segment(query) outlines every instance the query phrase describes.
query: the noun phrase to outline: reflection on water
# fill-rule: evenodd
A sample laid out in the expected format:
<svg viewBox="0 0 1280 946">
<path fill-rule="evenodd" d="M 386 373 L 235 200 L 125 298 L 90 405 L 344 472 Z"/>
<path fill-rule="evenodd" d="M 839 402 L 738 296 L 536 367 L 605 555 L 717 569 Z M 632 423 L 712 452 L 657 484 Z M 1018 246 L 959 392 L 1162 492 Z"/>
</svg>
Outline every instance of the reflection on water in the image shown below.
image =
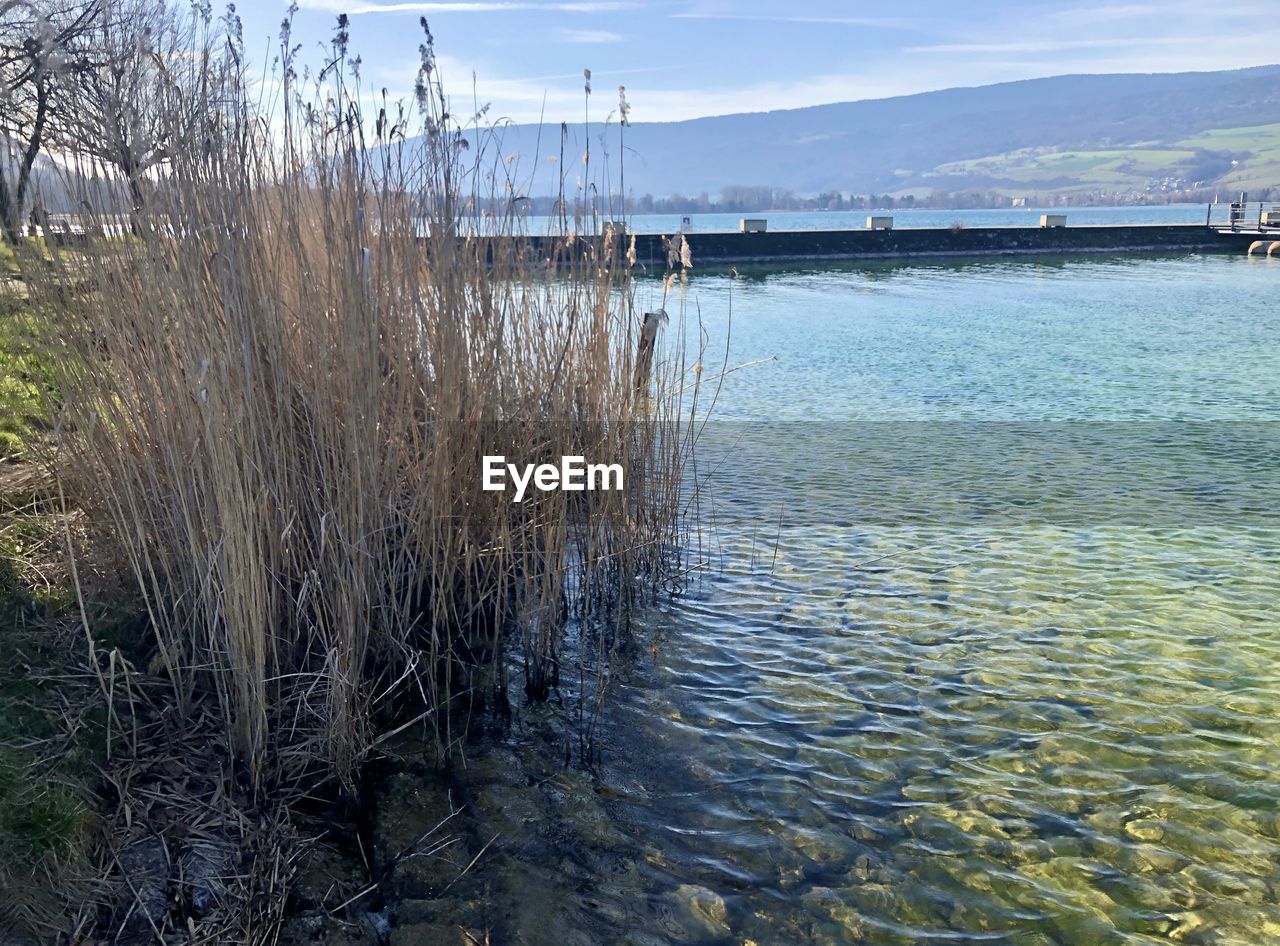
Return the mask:
<svg viewBox="0 0 1280 946">
<path fill-rule="evenodd" d="M 556 706 L 523 711 L 509 736 L 472 761 L 469 817 L 476 837 L 499 836 L 443 912 L 484 908 L 497 943 L 746 943 L 1257 944 L 1280 941 L 1280 681 L 1280 522 L 1277 415 L 1280 400 L 1279 265 L 1187 257 L 1136 261 L 882 268 L 695 279 L 692 287 L 714 338 L 732 300 L 731 362 L 779 354 L 778 364 L 730 375 L 721 401 L 727 422 L 707 432 L 708 502 L 716 521 L 701 543 L 707 566 L 687 595 L 645 614 L 633 665 L 616 674 L 600 730 L 604 762 L 594 774 L 564 769 Z"/>
</svg>

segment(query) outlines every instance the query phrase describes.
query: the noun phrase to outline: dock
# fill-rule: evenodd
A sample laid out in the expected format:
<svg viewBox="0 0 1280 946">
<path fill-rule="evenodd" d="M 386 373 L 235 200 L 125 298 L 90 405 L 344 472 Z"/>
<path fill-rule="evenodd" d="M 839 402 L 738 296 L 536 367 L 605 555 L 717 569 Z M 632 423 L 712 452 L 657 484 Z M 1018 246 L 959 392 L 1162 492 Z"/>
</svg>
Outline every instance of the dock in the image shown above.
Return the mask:
<svg viewBox="0 0 1280 946">
<path fill-rule="evenodd" d="M 636 266 L 651 270 L 679 269 L 684 240 L 694 267 L 768 263 L 906 259 L 922 258 L 1173 252 L 1245 253 L 1259 235 L 1196 224 L 1154 225 L 1022 227 L 958 227 L 925 229 L 807 230 L 756 232 L 719 232 L 633 235 Z M 527 237 L 527 252 L 548 261 L 563 257 L 566 247 L 563 238 L 551 236 Z M 580 253 L 600 244 L 602 237 L 578 237 L 572 244 Z M 479 240 L 504 240 L 497 236 Z"/>
</svg>

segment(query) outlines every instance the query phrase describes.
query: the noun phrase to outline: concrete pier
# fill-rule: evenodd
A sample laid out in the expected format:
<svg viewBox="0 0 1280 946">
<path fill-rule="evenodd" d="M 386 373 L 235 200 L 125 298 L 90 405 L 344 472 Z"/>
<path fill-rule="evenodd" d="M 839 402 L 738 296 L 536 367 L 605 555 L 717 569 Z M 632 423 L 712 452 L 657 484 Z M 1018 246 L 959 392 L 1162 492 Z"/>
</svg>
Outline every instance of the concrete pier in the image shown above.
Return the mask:
<svg viewBox="0 0 1280 946">
<path fill-rule="evenodd" d="M 1177 251 L 1236 252 L 1243 255 L 1258 236 L 1223 232 L 1201 225 L 1136 225 L 1035 228 L 993 227 L 979 228 L 775 231 L 762 233 L 739 232 L 685 233 L 694 267 L 757 263 L 931 257 L 964 257 Z M 679 269 L 681 235 L 636 234 L 636 265 L 649 269 L 665 270 L 671 257 Z M 528 252 L 548 259 L 565 254 L 563 240 L 550 237 L 530 237 Z M 596 243 L 595 239 L 578 237 L 575 254 Z"/>
</svg>

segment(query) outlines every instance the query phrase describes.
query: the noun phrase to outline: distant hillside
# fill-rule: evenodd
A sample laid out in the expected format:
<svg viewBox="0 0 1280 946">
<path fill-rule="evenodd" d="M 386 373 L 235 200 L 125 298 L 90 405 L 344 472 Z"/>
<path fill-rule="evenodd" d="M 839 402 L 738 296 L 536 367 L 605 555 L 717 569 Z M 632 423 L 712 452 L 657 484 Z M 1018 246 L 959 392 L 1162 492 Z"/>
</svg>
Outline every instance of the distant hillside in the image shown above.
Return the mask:
<svg viewBox="0 0 1280 946">
<path fill-rule="evenodd" d="M 36 200 L 41 208 L 48 213 L 82 213 L 86 202 L 99 212 L 126 212 L 129 206 L 127 197 L 118 184 L 114 186 L 99 179 L 90 178 L 54 161 L 45 154 L 38 154 L 33 167 L 27 206 L 22 213 L 22 221 L 27 222 L 32 200 Z M 14 179 L 16 168 L 12 163 L 2 168 L 10 180 Z M 0 140 L 0 163 L 6 159 Z"/>
<path fill-rule="evenodd" d="M 1224 72 L 1156 74 L 1073 75 L 781 111 L 742 114 L 670 123 L 637 123 L 626 130 L 626 188 L 631 194 L 716 194 L 729 185 L 769 185 L 807 195 L 830 190 L 861 194 L 995 189 L 1010 192 L 1062 193 L 1085 190 L 1142 190 L 1153 182 L 1216 183 L 1235 188 L 1280 185 L 1280 65 Z M 559 127 L 514 126 L 503 132 L 502 154 L 520 154 L 522 167 L 540 169 L 530 192 L 535 196 L 555 193 L 554 165 L 544 159 L 559 152 Z M 585 142 L 582 124 L 569 125 L 570 186 Z M 605 143 L 617 167 L 617 125 L 610 126 Z M 600 124 L 591 126 L 593 155 L 601 155 Z"/>
</svg>

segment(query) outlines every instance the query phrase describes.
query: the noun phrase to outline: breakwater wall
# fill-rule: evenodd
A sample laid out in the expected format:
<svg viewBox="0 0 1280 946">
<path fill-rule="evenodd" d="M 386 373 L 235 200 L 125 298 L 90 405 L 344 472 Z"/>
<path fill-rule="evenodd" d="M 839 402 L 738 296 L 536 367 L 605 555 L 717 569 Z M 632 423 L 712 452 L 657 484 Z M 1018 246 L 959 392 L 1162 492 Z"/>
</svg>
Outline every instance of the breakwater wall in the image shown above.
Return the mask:
<svg viewBox="0 0 1280 946">
<path fill-rule="evenodd" d="M 1244 254 L 1257 235 L 1223 233 L 1202 225 L 1135 225 L 1044 228 L 1015 228 L 1007 227 L 885 230 L 825 230 L 754 233 L 685 233 L 694 267 L 796 261 L 883 259 L 926 257 L 1180 251 L 1237 252 Z M 638 233 L 635 237 L 636 265 L 652 269 L 680 268 L 679 237 Z M 556 237 L 530 237 L 527 251 L 548 260 L 565 257 L 565 240 Z M 577 238 L 567 251 L 573 256 L 599 247 L 601 238 Z"/>
</svg>

